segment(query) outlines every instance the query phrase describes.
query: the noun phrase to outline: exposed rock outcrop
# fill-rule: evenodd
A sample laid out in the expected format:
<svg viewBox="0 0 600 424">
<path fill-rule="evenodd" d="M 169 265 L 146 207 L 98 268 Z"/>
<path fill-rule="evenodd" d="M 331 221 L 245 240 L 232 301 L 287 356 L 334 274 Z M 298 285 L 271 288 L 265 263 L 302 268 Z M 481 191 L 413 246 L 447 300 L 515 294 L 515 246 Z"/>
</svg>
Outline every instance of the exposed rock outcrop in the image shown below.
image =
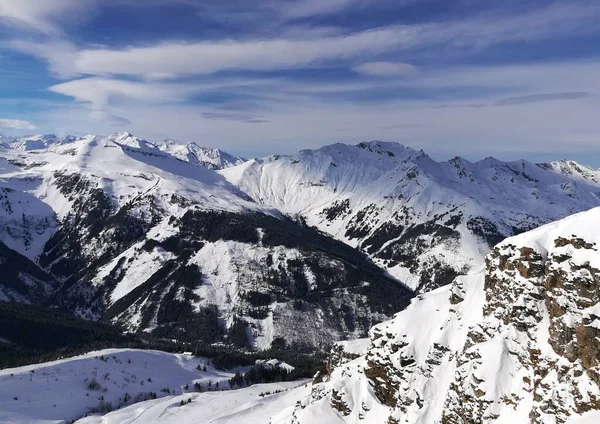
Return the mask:
<svg viewBox="0 0 600 424">
<path fill-rule="evenodd" d="M 592 229 L 600 219 L 600 209 L 594 209 L 507 240 L 495 247 L 487 257 L 485 268 L 476 274 L 456 278 L 452 285 L 417 297 L 409 307 L 390 321 L 375 326 L 370 333 L 370 345 L 365 355 L 334 368 L 329 381 L 316 385 L 320 398 L 331 396 L 334 391 L 336 399 L 343 399 L 345 405 L 360 405 L 364 407 L 342 415 L 347 422 L 428 424 L 437 423 L 451 424 L 509 422 L 524 422 L 540 424 L 563 424 L 580 415 L 600 410 L 600 252 L 596 247 L 600 234 Z M 296 413 L 300 424 L 304 414 L 310 414 L 316 399 L 308 398 Z"/>
</svg>

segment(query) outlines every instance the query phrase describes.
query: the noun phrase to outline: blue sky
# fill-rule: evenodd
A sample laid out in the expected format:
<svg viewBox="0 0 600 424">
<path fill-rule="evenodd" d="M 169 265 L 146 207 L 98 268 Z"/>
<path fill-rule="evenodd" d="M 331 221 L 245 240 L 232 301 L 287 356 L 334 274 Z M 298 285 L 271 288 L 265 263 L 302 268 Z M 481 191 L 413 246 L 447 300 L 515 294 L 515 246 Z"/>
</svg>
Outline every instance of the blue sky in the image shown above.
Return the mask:
<svg viewBox="0 0 600 424">
<path fill-rule="evenodd" d="M 355 143 L 374 139 L 402 142 L 440 159 L 460 155 L 472 160 L 492 155 L 504 159 L 528 158 L 534 161 L 570 157 L 600 167 L 600 49 L 600 2 L 593 0 L 547 1 L 537 0 L 313 0 L 0 0 L 0 132 L 11 134 L 39 133 L 106 134 L 126 130 L 150 140 L 169 138 L 212 146 L 249 156 L 292 152 L 335 142 Z"/>
</svg>

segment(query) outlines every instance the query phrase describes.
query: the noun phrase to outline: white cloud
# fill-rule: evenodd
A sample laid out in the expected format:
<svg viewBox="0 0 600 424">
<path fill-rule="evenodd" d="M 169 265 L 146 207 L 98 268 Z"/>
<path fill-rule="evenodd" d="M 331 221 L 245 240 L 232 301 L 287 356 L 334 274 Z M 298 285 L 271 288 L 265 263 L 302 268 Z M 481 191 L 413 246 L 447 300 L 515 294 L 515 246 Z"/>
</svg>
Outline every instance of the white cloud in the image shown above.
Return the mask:
<svg viewBox="0 0 600 424">
<path fill-rule="evenodd" d="M 67 23 L 77 22 L 87 17 L 88 13 L 94 10 L 96 5 L 96 0 L 0 0 L 0 20 L 16 26 L 24 27 L 30 30 L 37 31 L 49 34 L 56 34 L 61 32 L 61 26 Z"/>
<path fill-rule="evenodd" d="M 129 119 L 122 117 L 116 115 L 105 110 L 92 110 L 89 115 L 89 117 L 96 121 L 98 121 L 110 126 L 120 126 L 120 127 L 128 125 L 132 123 Z"/>
<path fill-rule="evenodd" d="M 49 62 L 51 72 L 63 78 L 80 78 L 50 87 L 51 91 L 73 98 L 76 104 L 54 107 L 33 119 L 39 127 L 65 129 L 71 132 L 104 132 L 106 126 L 127 125 L 130 130 L 152 139 L 168 137 L 191 139 L 238 151 L 263 149 L 265 153 L 289 151 L 336 141 L 352 142 L 375 138 L 401 141 L 430 150 L 463 152 L 537 150 L 542 143 L 547 151 L 557 151 L 569 143 L 571 149 L 597 146 L 599 101 L 597 96 L 571 94 L 600 92 L 600 62 L 569 62 L 447 69 L 415 68 L 401 61 L 402 55 L 411 50 L 443 47 L 445 52 L 484 47 L 503 42 L 517 42 L 583 34 L 596 30 L 600 13 L 600 2 L 555 2 L 550 6 L 517 16 L 470 18 L 462 21 L 393 26 L 346 34 L 335 28 L 288 27 L 278 37 L 196 42 L 175 41 L 122 48 L 78 46 L 58 38 L 70 11 L 79 4 L 93 11 L 92 1 L 48 0 L 0 0 L 0 16 L 52 35 L 48 42 L 15 41 L 0 43 Z M 280 70 L 323 66 L 331 62 L 364 75 L 387 77 L 383 79 L 355 77 L 351 82 L 329 83 L 305 82 L 286 77 L 225 80 L 222 74 L 201 78 L 209 83 L 173 83 L 181 76 L 202 75 L 232 70 Z M 364 0 L 335 0 L 331 1 L 302 0 L 288 14 L 289 18 L 331 13 Z M 424 99 L 388 99 L 348 100 L 353 92 L 384 89 L 404 93 L 407 86 L 416 89 Z M 189 105 L 189 99 L 210 91 L 225 92 L 241 104 L 235 105 Z M 28 130 L 26 121 L 1 120 Z M 461 92 L 461 101 L 448 94 Z"/>
<path fill-rule="evenodd" d="M 110 101 L 130 100 L 155 103 L 169 103 L 183 101 L 194 91 L 193 86 L 182 84 L 166 84 L 150 82 L 140 82 L 120 80 L 98 77 L 92 77 L 71 81 L 55 85 L 49 88 L 50 91 L 67 96 L 69 96 L 80 102 L 88 103 L 96 109 L 101 109 L 107 107 Z"/>
<path fill-rule="evenodd" d="M 139 47 L 134 46 L 120 49 L 102 48 L 90 48 L 78 49 L 65 43 L 49 43 L 43 44 L 19 41 L 6 43 L 9 47 L 31 54 L 48 61 L 53 72 L 62 76 L 85 75 L 125 75 L 153 79 L 206 74 L 227 70 L 281 70 L 317 66 L 330 62 L 338 63 L 343 60 L 354 62 L 358 59 L 368 61 L 384 53 L 400 54 L 411 49 L 451 45 L 459 49 L 467 47 L 480 48 L 498 43 L 523 41 L 557 37 L 563 34 L 576 35 L 598 30 L 596 24 L 600 16 L 600 3 L 570 4 L 555 4 L 548 7 L 517 16 L 494 18 L 482 17 L 469 20 L 418 25 L 399 25 L 346 34 L 316 36 L 313 32 L 303 39 L 297 33 L 295 37 L 241 40 L 222 40 L 198 42 L 167 42 L 149 46 Z"/>
<path fill-rule="evenodd" d="M 53 92 L 74 98 L 78 102 L 83 103 L 90 111 L 88 116 L 94 120 L 110 126 L 121 126 L 128 125 L 132 122 L 126 117 L 116 114 L 112 110 L 115 104 L 124 103 L 135 107 L 141 103 L 148 104 L 178 103 L 183 101 L 194 92 L 194 87 L 181 84 L 165 84 L 150 82 L 141 82 L 118 80 L 99 77 L 90 77 L 71 81 L 52 86 L 48 89 Z"/>
<path fill-rule="evenodd" d="M 264 70 L 304 67 L 323 62 L 351 58 L 359 54 L 374 54 L 410 41 L 413 36 L 410 29 L 385 28 L 342 36 L 324 37 L 316 40 L 280 39 L 245 41 L 226 41 L 191 43 L 166 43 L 148 47 L 134 47 L 121 50 L 95 49 L 78 51 L 74 61 L 75 69 L 81 73 L 133 75 L 141 76 L 206 74 L 231 69 Z"/>
<path fill-rule="evenodd" d="M 439 104 L 447 99 L 457 98 L 452 93 L 461 92 L 462 103 L 494 103 L 506 98 L 532 96 L 541 101 L 554 101 L 556 96 L 544 96 L 545 93 L 558 93 L 560 97 L 576 97 L 587 97 L 580 94 L 591 92 L 600 93 L 600 80 L 596 77 L 600 72 L 600 60 L 594 61 L 544 62 L 513 65 L 481 66 L 463 66 L 447 68 L 423 68 L 416 71 L 383 79 L 374 78 L 336 82 L 302 82 L 291 79 L 276 79 L 265 81 L 263 85 L 251 86 L 247 90 L 255 89 L 265 93 L 270 98 L 276 98 L 283 103 L 287 102 L 296 104 L 303 99 L 319 98 L 342 102 L 354 93 L 376 91 L 385 88 L 391 94 L 398 92 L 397 97 L 387 96 L 388 100 L 400 98 L 405 88 L 410 88 L 412 93 L 418 93 L 423 99 L 432 98 Z M 370 98 L 370 104 L 378 99 Z"/>
<path fill-rule="evenodd" d="M 33 124 L 29 122 L 24 120 L 10 119 L 0 119 L 0 128 L 6 129 L 23 130 L 31 130 L 37 128 Z"/>
<path fill-rule="evenodd" d="M 281 79 L 266 81 L 259 85 L 238 83 L 240 98 L 257 94 L 256 105 L 247 110 L 229 111 L 209 105 L 192 105 L 184 103 L 145 101 L 115 102 L 109 98 L 107 106 L 114 117 L 127 116 L 127 129 L 153 140 L 169 137 L 186 140 L 191 140 L 249 155 L 292 152 L 304 148 L 335 142 L 355 142 L 373 139 L 397 141 L 446 157 L 462 154 L 474 159 L 492 154 L 515 159 L 536 151 L 565 156 L 562 152 L 598 151 L 600 97 L 596 95 L 567 95 L 563 93 L 600 92 L 600 62 L 560 62 L 512 66 L 468 67 L 436 70 L 422 70 L 409 78 L 387 79 L 382 83 L 391 91 L 405 86 L 431 90 L 433 97 L 422 99 L 399 98 L 367 103 L 344 100 L 343 93 L 380 87 L 376 80 L 350 84 L 307 84 Z M 102 132 L 106 125 L 97 121 L 111 120 L 105 115 L 89 116 L 89 108 L 71 107 L 63 110 L 57 109 L 45 121 L 73 132 Z M 477 87 L 479 90 L 464 90 L 462 99 L 441 98 L 439 93 L 456 91 L 463 87 Z M 507 102 L 501 107 L 493 107 L 498 101 L 519 96 L 529 100 L 535 96 L 536 102 Z M 96 95 L 79 96 L 94 102 Z M 259 113 L 260 125 L 252 117 Z M 200 98 L 206 85 L 198 88 Z M 158 84 L 167 87 L 172 84 Z"/>
<path fill-rule="evenodd" d="M 410 64 L 401 62 L 367 62 L 352 68 L 355 72 L 367 75 L 386 77 L 408 75 L 412 74 L 417 71 L 416 67 Z"/>
<path fill-rule="evenodd" d="M 80 73 L 73 67 L 72 63 L 77 54 L 77 50 L 75 46 L 69 42 L 62 40 L 56 40 L 45 42 L 36 42 L 21 40 L 12 40 L 0 44 L 5 46 L 20 53 L 27 54 L 46 61 L 49 65 L 49 70 L 54 74 L 61 78 L 68 78 L 76 76 Z"/>
<path fill-rule="evenodd" d="M 284 2 L 282 6 L 279 6 L 279 12 L 284 16 L 290 19 L 297 18 L 302 18 L 330 13 L 341 10 L 357 3 L 364 3 L 363 0 L 298 0 L 290 2 Z"/>
</svg>

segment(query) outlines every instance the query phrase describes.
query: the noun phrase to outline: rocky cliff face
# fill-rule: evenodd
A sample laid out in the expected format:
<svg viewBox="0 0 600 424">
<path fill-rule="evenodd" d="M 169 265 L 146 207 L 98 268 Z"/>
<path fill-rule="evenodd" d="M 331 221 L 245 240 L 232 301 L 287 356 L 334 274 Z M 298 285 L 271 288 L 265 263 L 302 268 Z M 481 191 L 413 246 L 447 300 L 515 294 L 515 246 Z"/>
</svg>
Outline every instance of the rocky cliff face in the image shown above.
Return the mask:
<svg viewBox="0 0 600 424">
<path fill-rule="evenodd" d="M 508 239 L 494 248 L 480 273 L 455 279 L 452 285 L 418 297 L 406 310 L 396 315 L 394 319 L 376 326 L 370 331 L 370 345 L 365 354 L 357 359 L 338 360 L 327 381 L 314 386 L 312 396 L 301 403 L 294 412 L 296 423 L 309 422 L 304 419 L 317 411 L 323 416 L 330 414 L 347 423 L 487 423 L 524 422 L 561 424 L 600 409 L 600 337 L 600 252 L 599 248 L 600 234 L 595 227 L 600 220 L 598 208 Z M 338 347 L 334 357 L 341 357 Z"/>
</svg>

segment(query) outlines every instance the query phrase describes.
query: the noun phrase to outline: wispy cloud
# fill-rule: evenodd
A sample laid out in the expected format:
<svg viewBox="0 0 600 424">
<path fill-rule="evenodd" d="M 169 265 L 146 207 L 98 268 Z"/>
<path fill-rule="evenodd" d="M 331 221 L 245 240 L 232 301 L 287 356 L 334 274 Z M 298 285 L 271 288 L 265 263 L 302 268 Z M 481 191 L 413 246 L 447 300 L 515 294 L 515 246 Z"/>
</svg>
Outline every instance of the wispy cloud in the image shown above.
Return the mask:
<svg viewBox="0 0 600 424">
<path fill-rule="evenodd" d="M 128 119 L 114 114 L 105 110 L 93 110 L 89 113 L 89 117 L 95 121 L 101 122 L 107 125 L 112 126 L 121 127 L 126 126 L 132 124 L 132 121 Z"/>
<path fill-rule="evenodd" d="M 361 74 L 385 77 L 407 75 L 415 72 L 419 69 L 411 64 L 400 62 L 367 62 L 354 67 L 353 70 Z"/>
<path fill-rule="evenodd" d="M 517 16 L 509 16 L 497 18 L 481 17 L 460 21 L 438 23 L 390 26 L 345 34 L 303 38 L 252 38 L 240 40 L 222 40 L 195 42 L 164 42 L 149 46 L 121 48 L 77 48 L 64 42 L 43 44 L 20 41 L 6 43 L 10 47 L 46 60 L 55 73 L 62 76 L 77 75 L 122 75 L 146 78 L 173 78 L 181 76 L 207 74 L 230 70 L 280 70 L 312 67 L 333 62 L 347 61 L 368 60 L 387 52 L 399 53 L 419 48 L 450 45 L 456 48 L 476 47 L 480 48 L 500 43 L 554 38 L 565 33 L 572 35 L 596 31 L 596 23 L 600 16 L 600 4 L 594 3 L 579 4 L 557 4 Z M 379 65 L 365 65 L 368 72 L 369 67 L 383 67 Z"/>
<path fill-rule="evenodd" d="M 588 97 L 593 94 L 589 92 L 563 92 L 561 93 L 546 93 L 512 97 L 499 100 L 494 103 L 496 106 L 519 105 L 533 103 L 561 100 L 574 100 Z"/>
<path fill-rule="evenodd" d="M 270 70 L 300 68 L 341 59 L 350 59 L 362 54 L 375 54 L 399 45 L 412 43 L 417 34 L 411 28 L 384 28 L 345 35 L 304 40 L 298 39 L 276 39 L 237 41 L 229 40 L 193 43 L 181 42 L 163 43 L 148 47 L 131 47 L 119 50 L 111 49 L 85 49 L 77 51 L 70 51 L 62 44 L 55 47 L 47 44 L 43 48 L 36 43 L 16 42 L 9 45 L 24 52 L 28 52 L 48 61 L 54 71 L 60 75 L 88 74 L 97 75 L 128 75 L 154 79 L 162 77 L 173 77 L 198 74 L 207 74 L 227 70 Z M 67 51 L 70 55 L 70 61 L 64 56 Z"/>
<path fill-rule="evenodd" d="M 225 120 L 241 122 L 248 123 L 261 123 L 268 122 L 268 120 L 261 116 L 248 115 L 213 112 L 203 112 L 202 115 L 205 119 L 210 119 Z"/>
<path fill-rule="evenodd" d="M 166 84 L 151 82 L 141 82 L 121 80 L 99 77 L 91 77 L 58 84 L 50 87 L 50 91 L 72 97 L 79 102 L 89 103 L 98 108 L 105 107 L 112 100 L 120 100 L 127 99 L 147 102 L 162 103 L 171 103 L 181 101 L 188 97 L 193 90 L 191 85 L 172 83 Z"/>
<path fill-rule="evenodd" d="M 27 54 L 39 59 L 43 60 L 48 63 L 50 72 L 61 79 L 66 79 L 78 76 L 79 74 L 71 64 L 77 54 L 77 47 L 69 41 L 53 38 L 47 41 L 39 41 L 23 40 L 19 39 L 2 42 L 0 42 L 0 47 L 8 48 L 22 54 Z"/>
<path fill-rule="evenodd" d="M 44 33 L 52 35 L 56 35 L 61 33 L 65 24 L 84 20 L 90 12 L 94 11 L 96 6 L 97 0 L 0 0 L 0 20 L 11 25 L 21 27 L 31 31 Z"/>
<path fill-rule="evenodd" d="M 93 119 L 114 126 L 123 126 L 132 123 L 129 119 L 111 111 L 111 104 L 125 102 L 133 107 L 141 102 L 148 104 L 172 104 L 182 102 L 195 91 L 193 86 L 173 83 L 169 84 L 146 82 L 125 81 L 99 77 L 90 77 L 71 81 L 52 86 L 49 90 L 56 93 L 71 97 L 85 106 L 90 110 L 89 116 Z"/>
<path fill-rule="evenodd" d="M 48 97 L 58 105 L 39 107 L 31 119 L 40 127 L 64 128 L 84 132 L 105 132 L 108 127 L 124 125 L 148 138 L 196 139 L 236 150 L 289 151 L 333 141 L 357 141 L 374 138 L 404 141 L 417 147 L 442 150 L 506 149 L 535 151 L 541 140 L 549 151 L 567 142 L 588 147 L 599 131 L 597 121 L 600 61 L 594 58 L 584 61 L 552 54 L 537 63 L 523 63 L 523 46 L 551 48 L 553 41 L 599 33 L 600 3 L 586 0 L 567 2 L 537 2 L 535 7 L 511 0 L 512 11 L 504 4 L 482 15 L 478 9 L 467 14 L 426 17 L 376 20 L 372 8 L 422 3 L 415 0 L 275 0 L 251 5 L 241 0 L 55 0 L 0 0 L 0 25 L 7 22 L 20 30 L 8 32 L 17 39 L 0 41 L 0 48 L 22 60 L 46 62 L 51 76 L 65 82 L 48 87 L 54 95 Z M 125 41 L 118 38 L 128 29 L 90 35 L 85 31 L 71 31 L 73 25 L 108 4 L 112 6 L 177 9 L 217 28 L 211 35 L 174 31 L 169 22 L 150 36 L 136 33 Z M 362 8 L 370 8 L 359 23 L 353 18 Z M 489 66 L 475 65 L 489 62 L 495 51 L 501 52 Z M 50 85 L 45 74 L 40 89 Z M 512 42 L 511 49 L 496 46 Z"/>
<path fill-rule="evenodd" d="M 0 119 L 0 128 L 6 129 L 23 130 L 32 130 L 36 128 L 33 124 L 25 120 L 11 119 Z"/>
</svg>

